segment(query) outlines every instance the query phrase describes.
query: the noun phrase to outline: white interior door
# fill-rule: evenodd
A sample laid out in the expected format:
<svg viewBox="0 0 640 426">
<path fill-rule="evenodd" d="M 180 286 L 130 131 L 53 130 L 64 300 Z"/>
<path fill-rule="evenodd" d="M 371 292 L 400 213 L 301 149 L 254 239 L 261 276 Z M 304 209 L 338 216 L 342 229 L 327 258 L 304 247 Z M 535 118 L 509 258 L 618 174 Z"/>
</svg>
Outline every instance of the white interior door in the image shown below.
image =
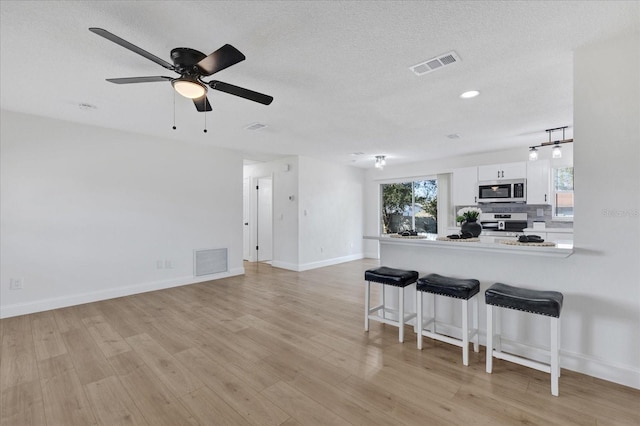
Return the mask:
<svg viewBox="0 0 640 426">
<path fill-rule="evenodd" d="M 257 233 L 258 261 L 268 261 L 272 260 L 272 252 L 273 240 L 272 231 L 273 227 L 272 218 L 272 177 L 262 177 L 258 178 L 257 203 Z"/>
<path fill-rule="evenodd" d="M 250 239 L 251 235 L 249 223 L 250 219 L 250 193 L 251 195 L 250 186 L 250 182 L 249 178 L 244 178 L 243 181 L 243 260 L 250 260 L 251 252 L 251 243 Z"/>
</svg>

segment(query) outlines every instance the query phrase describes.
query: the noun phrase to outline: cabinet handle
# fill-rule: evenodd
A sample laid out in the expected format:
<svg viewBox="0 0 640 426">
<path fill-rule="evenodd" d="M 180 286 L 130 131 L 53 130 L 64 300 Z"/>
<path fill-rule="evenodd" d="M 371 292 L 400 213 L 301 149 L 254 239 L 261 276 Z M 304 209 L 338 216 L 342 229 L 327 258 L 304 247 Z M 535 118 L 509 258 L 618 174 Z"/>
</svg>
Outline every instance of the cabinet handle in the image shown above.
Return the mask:
<svg viewBox="0 0 640 426">
<path fill-rule="evenodd" d="M 545 194 L 544 197 L 544 201 L 547 202 L 547 194 Z"/>
<path fill-rule="evenodd" d="M 501 177 L 504 178 L 504 171 L 501 172 Z"/>
<path fill-rule="evenodd" d="M 497 178 L 500 178 L 500 171 L 498 170 L 497 174 Z"/>
<path fill-rule="evenodd" d="M 477 203 L 477 196 L 474 196 L 474 202 Z"/>
</svg>

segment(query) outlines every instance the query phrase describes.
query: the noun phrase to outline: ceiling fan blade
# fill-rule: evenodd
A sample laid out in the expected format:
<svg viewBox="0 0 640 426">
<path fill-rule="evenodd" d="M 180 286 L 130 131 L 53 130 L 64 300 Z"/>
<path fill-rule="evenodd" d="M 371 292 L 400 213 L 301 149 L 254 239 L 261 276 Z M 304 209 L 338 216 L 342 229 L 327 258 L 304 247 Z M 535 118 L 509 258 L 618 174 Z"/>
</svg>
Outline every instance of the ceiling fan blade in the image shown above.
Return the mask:
<svg viewBox="0 0 640 426">
<path fill-rule="evenodd" d="M 253 101 L 266 105 L 268 105 L 273 101 L 273 97 L 247 89 L 226 83 L 219 81 L 214 80 L 207 83 L 211 88 L 217 90 L 237 96 Z"/>
<path fill-rule="evenodd" d="M 212 111 L 212 108 L 206 96 L 206 95 L 200 98 L 194 99 L 193 100 L 194 104 L 196 108 L 199 112 Z"/>
<path fill-rule="evenodd" d="M 138 77 L 122 78 L 118 78 L 107 79 L 105 80 L 116 84 L 144 83 L 149 82 L 155 82 L 170 81 L 174 78 L 163 76 L 150 76 L 148 77 Z"/>
<path fill-rule="evenodd" d="M 162 66 L 167 69 L 174 70 L 174 66 L 164 60 L 117 36 L 103 29 L 99 28 L 89 28 L 89 30 L 96 34 L 101 36 L 117 44 L 142 56 Z"/>
<path fill-rule="evenodd" d="M 202 75 L 205 76 L 211 75 L 233 65 L 246 59 L 246 57 L 238 50 L 234 47 L 228 44 L 226 44 L 203 59 L 196 64 L 202 71 Z"/>
</svg>

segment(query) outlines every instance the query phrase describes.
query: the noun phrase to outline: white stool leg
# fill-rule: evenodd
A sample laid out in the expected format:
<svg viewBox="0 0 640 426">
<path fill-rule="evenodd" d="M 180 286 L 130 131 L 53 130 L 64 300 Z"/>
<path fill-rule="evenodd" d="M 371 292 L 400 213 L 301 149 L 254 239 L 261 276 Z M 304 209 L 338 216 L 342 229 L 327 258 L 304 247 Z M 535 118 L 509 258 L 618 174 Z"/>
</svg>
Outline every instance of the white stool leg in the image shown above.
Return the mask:
<svg viewBox="0 0 640 426">
<path fill-rule="evenodd" d="M 472 312 L 473 317 L 472 320 L 473 325 L 472 326 L 475 331 L 475 335 L 473 341 L 474 348 L 474 352 L 479 353 L 479 348 L 478 317 L 478 296 L 477 294 L 473 297 Z"/>
<path fill-rule="evenodd" d="M 398 320 L 399 326 L 399 342 L 403 343 L 404 337 L 404 287 L 399 287 L 399 302 L 398 300 L 399 306 L 399 316 Z"/>
<path fill-rule="evenodd" d="M 501 327 L 502 309 L 496 308 L 494 312 L 494 332 L 492 337 L 494 337 L 493 346 L 494 349 L 499 352 L 502 352 L 501 339 L 502 334 Z"/>
<path fill-rule="evenodd" d="M 469 337 L 468 314 L 468 300 L 464 299 L 462 302 L 462 338 L 463 360 L 463 365 L 468 366 L 469 364 Z"/>
<path fill-rule="evenodd" d="M 418 333 L 420 329 L 418 327 L 417 310 L 416 311 L 416 318 L 414 324 L 414 333 Z M 414 285 L 413 283 L 412 285 L 414 288 L 414 294 L 417 294 L 417 281 Z M 416 307 L 415 305 L 414 308 Z"/>
<path fill-rule="evenodd" d="M 558 375 L 559 377 L 559 351 L 558 338 L 559 318 L 552 317 L 550 323 L 551 321 L 550 329 L 551 341 L 550 347 L 551 363 L 550 367 L 551 379 L 551 392 L 553 396 L 558 396 L 559 392 Z"/>
<path fill-rule="evenodd" d="M 369 332 L 369 322 L 370 300 L 370 283 L 368 280 L 366 284 L 365 299 L 365 331 Z"/>
<path fill-rule="evenodd" d="M 493 344 L 493 309 L 492 305 L 487 305 L 487 334 L 486 338 L 487 342 L 486 347 L 486 373 L 492 373 Z"/>
<path fill-rule="evenodd" d="M 432 292 L 430 297 L 431 301 L 431 309 L 432 317 L 433 321 L 431 322 L 430 329 L 431 332 L 434 333 L 436 332 L 436 295 Z"/>
<path fill-rule="evenodd" d="M 557 340 L 558 344 L 558 354 L 559 354 L 560 351 L 561 341 L 561 324 L 560 317 L 557 318 L 558 322 L 558 326 L 557 328 L 558 332 L 558 336 Z M 558 356 L 558 377 L 562 376 L 561 375 L 561 371 L 560 360 L 559 355 Z"/>
<path fill-rule="evenodd" d="M 418 328 L 417 333 L 417 348 L 422 351 L 423 335 L 422 337 L 423 315 L 422 311 L 423 307 L 423 302 L 422 304 L 423 292 L 421 291 L 416 291 L 416 324 Z"/>
<path fill-rule="evenodd" d="M 381 301 L 382 309 L 378 311 L 379 317 L 381 314 L 382 318 L 386 318 L 386 306 L 385 297 L 386 289 L 386 285 L 382 284 L 380 285 L 381 289 Z"/>
</svg>

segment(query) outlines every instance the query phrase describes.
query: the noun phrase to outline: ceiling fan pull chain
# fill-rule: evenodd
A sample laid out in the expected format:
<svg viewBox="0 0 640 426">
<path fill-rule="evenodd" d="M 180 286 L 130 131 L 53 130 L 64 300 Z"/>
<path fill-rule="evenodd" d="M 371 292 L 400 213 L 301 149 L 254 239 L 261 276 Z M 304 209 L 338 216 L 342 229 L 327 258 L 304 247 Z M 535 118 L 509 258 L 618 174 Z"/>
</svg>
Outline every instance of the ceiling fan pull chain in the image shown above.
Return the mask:
<svg viewBox="0 0 640 426">
<path fill-rule="evenodd" d="M 206 107 L 204 111 L 205 124 L 204 133 L 207 133 L 207 114 Z"/>
<path fill-rule="evenodd" d="M 175 116 L 175 110 L 176 112 L 175 105 L 175 90 L 172 90 L 173 94 L 173 126 L 173 130 L 176 130 L 176 128 L 175 121 L 176 123 Z"/>
</svg>

